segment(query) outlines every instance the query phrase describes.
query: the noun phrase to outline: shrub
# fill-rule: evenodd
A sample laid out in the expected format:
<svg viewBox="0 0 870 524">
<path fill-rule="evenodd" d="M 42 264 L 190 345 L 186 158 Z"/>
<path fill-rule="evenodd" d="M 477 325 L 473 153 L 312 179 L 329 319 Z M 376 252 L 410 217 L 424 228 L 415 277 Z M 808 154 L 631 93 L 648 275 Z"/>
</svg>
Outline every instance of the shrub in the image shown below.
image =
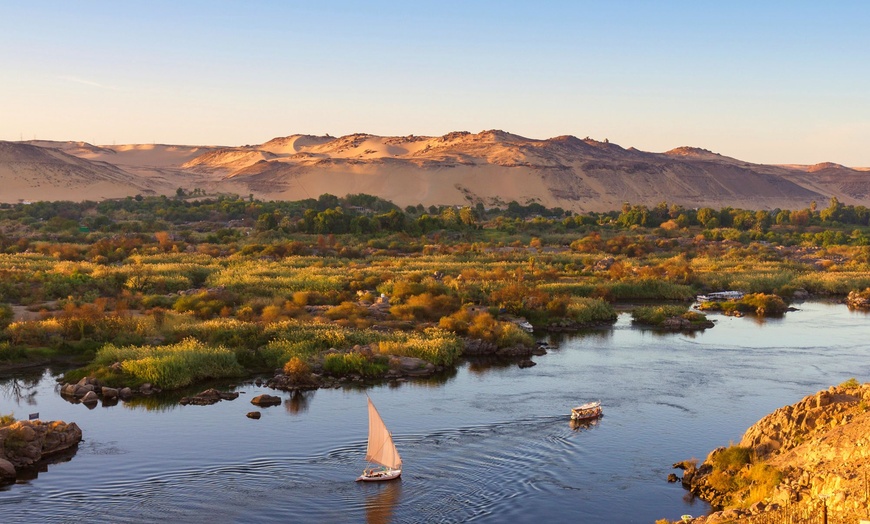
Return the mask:
<svg viewBox="0 0 870 524">
<path fill-rule="evenodd" d="M 9 341 L 0 342 L 0 361 L 14 361 L 23 359 L 27 357 L 27 353 L 24 348 L 17 346 L 10 345 Z"/>
<path fill-rule="evenodd" d="M 14 312 L 12 308 L 9 304 L 0 304 L 0 329 L 4 329 L 13 321 L 14 317 Z"/>
<path fill-rule="evenodd" d="M 785 303 L 779 296 L 770 294 L 758 293 L 744 296 L 738 303 L 746 306 L 749 310 L 754 312 L 757 316 L 774 316 L 783 314 L 788 309 Z"/>
<path fill-rule="evenodd" d="M 856 378 L 853 377 L 841 383 L 839 386 L 843 388 L 855 388 L 860 386 L 860 385 Z"/>
<path fill-rule="evenodd" d="M 688 312 L 688 308 L 683 305 L 659 305 L 655 306 L 643 306 L 635 308 L 632 312 L 633 320 L 638 323 L 655 326 L 661 325 L 667 319 L 673 317 L 681 317 Z"/>
<path fill-rule="evenodd" d="M 325 373 L 337 376 L 343 376 L 352 374 L 369 377 L 381 376 L 387 372 L 389 368 L 387 361 L 384 357 L 369 357 L 363 354 L 355 352 L 348 353 L 333 353 L 325 356 L 323 367 Z"/>
<path fill-rule="evenodd" d="M 244 372 L 233 352 L 221 346 L 207 346 L 191 337 L 173 345 L 163 346 L 128 346 L 120 347 L 109 344 L 103 347 L 96 353 L 95 364 L 107 366 L 119 361 L 124 372 L 142 382 L 149 382 L 164 389 L 177 389 L 202 379 L 241 376 Z"/>
<path fill-rule="evenodd" d="M 568 305 L 565 316 L 579 323 L 608 322 L 615 321 L 617 317 L 616 311 L 609 303 L 601 299 L 595 298 L 588 298 L 574 297 Z"/>
<path fill-rule="evenodd" d="M 15 416 L 14 418 L 14 413 L 12 413 L 8 414 L 0 415 L 0 427 L 2 427 L 10 425 L 16 421 Z"/>
</svg>

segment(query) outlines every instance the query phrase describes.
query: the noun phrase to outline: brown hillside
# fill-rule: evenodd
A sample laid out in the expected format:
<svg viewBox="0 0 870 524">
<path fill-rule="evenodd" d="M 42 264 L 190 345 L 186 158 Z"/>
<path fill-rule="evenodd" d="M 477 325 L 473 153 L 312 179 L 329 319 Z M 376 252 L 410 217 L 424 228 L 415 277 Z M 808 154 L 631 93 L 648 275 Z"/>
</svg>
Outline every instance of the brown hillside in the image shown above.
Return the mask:
<svg viewBox="0 0 870 524">
<path fill-rule="evenodd" d="M 362 133 L 340 137 L 301 135 L 278 137 L 259 145 L 232 147 L 149 145 L 97 146 L 79 142 L 36 142 L 32 145 L 89 161 L 71 175 L 77 182 L 66 181 L 35 155 L 29 160 L 0 157 L 0 173 L 15 177 L 11 166 L 46 190 L 43 196 L 34 196 L 22 181 L 5 185 L 2 200 L 49 198 L 62 194 L 69 198 L 98 198 L 76 193 L 76 188 L 106 178 L 107 170 L 128 175 L 129 191 L 104 192 L 103 198 L 148 190 L 172 195 L 178 187 L 254 195 L 261 198 L 294 200 L 318 196 L 326 192 L 338 195 L 363 192 L 389 199 L 400 205 L 465 204 L 503 205 L 514 200 L 523 204 L 534 202 L 577 211 L 618 209 L 625 202 L 654 205 L 663 201 L 689 206 L 805 209 L 813 200 L 823 204 L 835 195 L 842 203 L 870 205 L 870 173 L 831 164 L 812 166 L 774 166 L 749 163 L 698 148 L 682 147 L 663 153 L 650 153 L 588 138 L 562 136 L 544 140 L 530 139 L 497 129 L 478 133 L 454 132 L 438 137 L 413 136 L 385 137 Z"/>
</svg>

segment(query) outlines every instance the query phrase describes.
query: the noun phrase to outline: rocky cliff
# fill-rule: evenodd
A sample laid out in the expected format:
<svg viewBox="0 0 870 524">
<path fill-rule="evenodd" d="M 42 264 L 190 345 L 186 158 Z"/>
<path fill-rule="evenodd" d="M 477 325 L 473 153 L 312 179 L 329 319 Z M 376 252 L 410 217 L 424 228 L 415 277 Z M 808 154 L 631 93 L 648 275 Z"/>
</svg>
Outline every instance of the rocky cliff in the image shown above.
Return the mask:
<svg viewBox="0 0 870 524">
<path fill-rule="evenodd" d="M 849 519 L 870 518 L 870 419 L 870 383 L 861 385 L 851 381 L 806 397 L 793 405 L 782 407 L 762 419 L 748 429 L 737 447 L 716 449 L 696 469 L 692 463 L 680 463 L 686 470 L 682 483 L 696 495 L 728 510 L 693 521 L 710 523 L 736 519 L 765 511 L 773 511 L 786 506 L 795 507 L 817 505 L 824 499 L 830 515 Z M 764 500 L 754 502 L 750 495 L 753 486 L 732 484 L 739 493 L 735 501 L 734 492 L 723 491 L 722 472 L 715 467 L 730 450 L 746 451 L 748 459 L 742 471 L 763 468 L 777 472 L 778 483 L 765 490 Z M 741 472 L 736 469 L 727 473 L 737 476 Z M 752 474 L 742 477 L 754 481 Z"/>
</svg>

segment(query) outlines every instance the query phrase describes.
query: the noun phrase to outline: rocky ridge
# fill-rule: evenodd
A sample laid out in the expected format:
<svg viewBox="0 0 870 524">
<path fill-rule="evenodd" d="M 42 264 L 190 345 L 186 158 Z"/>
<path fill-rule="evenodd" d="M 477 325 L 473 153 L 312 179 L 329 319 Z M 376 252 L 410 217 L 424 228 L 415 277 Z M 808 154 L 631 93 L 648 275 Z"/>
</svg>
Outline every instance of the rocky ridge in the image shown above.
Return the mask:
<svg viewBox="0 0 870 524">
<path fill-rule="evenodd" d="M 775 511 L 786 506 L 795 507 L 818 505 L 823 498 L 832 517 L 870 518 L 868 479 L 870 475 L 870 383 L 860 384 L 850 381 L 806 397 L 793 405 L 785 406 L 764 417 L 745 432 L 738 446 L 751 450 L 757 460 L 775 468 L 782 473 L 782 479 L 766 499 L 747 508 L 727 507 L 723 511 L 695 519 L 699 523 L 739 522 L 741 518 L 767 511 Z M 716 506 L 728 499 L 728 494 L 719 492 L 711 485 L 712 464 L 717 454 L 724 452 L 724 447 L 713 451 L 698 468 L 688 461 L 674 465 L 685 470 L 682 482 L 692 493 Z"/>
</svg>

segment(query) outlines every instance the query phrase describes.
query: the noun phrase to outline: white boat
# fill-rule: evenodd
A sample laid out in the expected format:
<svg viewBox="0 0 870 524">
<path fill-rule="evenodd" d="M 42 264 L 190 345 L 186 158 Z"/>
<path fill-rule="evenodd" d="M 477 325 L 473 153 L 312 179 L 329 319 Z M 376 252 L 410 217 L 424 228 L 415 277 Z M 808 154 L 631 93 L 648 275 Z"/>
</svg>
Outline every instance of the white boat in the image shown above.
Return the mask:
<svg viewBox="0 0 870 524">
<path fill-rule="evenodd" d="M 571 415 L 571 420 L 591 420 L 602 416 L 601 401 L 594 401 L 592 402 L 588 402 L 579 406 L 572 408 Z"/>
<path fill-rule="evenodd" d="M 744 293 L 740 291 L 722 291 L 720 292 L 715 292 L 704 295 L 698 295 L 695 299 L 699 302 L 708 302 L 713 301 L 717 302 L 739 300 L 744 297 Z"/>
<path fill-rule="evenodd" d="M 356 481 L 385 481 L 399 478 L 402 472 L 402 462 L 391 435 L 370 398 L 368 398 L 368 416 L 369 420 L 368 441 L 366 455 L 366 461 L 377 466 L 366 468 Z"/>
</svg>

